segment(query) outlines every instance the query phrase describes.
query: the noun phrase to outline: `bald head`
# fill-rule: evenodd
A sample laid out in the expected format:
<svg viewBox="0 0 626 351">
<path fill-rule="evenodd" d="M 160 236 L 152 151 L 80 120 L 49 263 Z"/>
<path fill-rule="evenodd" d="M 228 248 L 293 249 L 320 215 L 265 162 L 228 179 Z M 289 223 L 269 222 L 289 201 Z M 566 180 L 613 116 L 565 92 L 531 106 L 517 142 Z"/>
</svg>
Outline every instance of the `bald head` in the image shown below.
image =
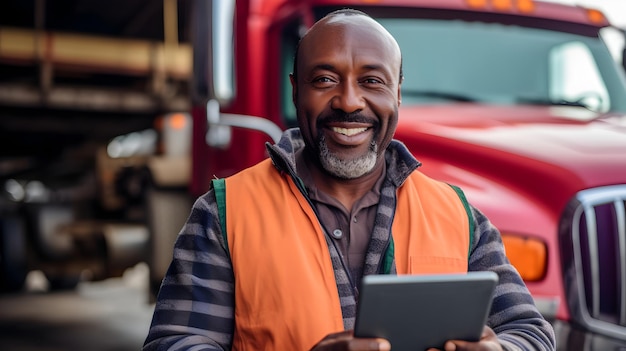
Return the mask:
<svg viewBox="0 0 626 351">
<path fill-rule="evenodd" d="M 291 82 L 293 90 L 292 97 L 295 105 L 298 122 L 308 153 L 323 173 L 333 178 L 347 180 L 376 178 L 382 171 L 384 163 L 384 152 L 392 140 L 398 120 L 398 110 L 401 100 L 401 53 L 397 42 L 385 28 L 366 14 L 352 10 L 341 10 L 329 14 L 311 27 L 301 40 L 298 47 Z"/>
<path fill-rule="evenodd" d="M 398 69 L 398 79 L 400 83 L 403 78 L 401 52 L 396 40 L 383 26 L 368 15 L 361 11 L 353 9 L 342 9 L 331 12 L 312 26 L 301 39 L 297 46 L 294 59 L 293 76 L 297 82 L 299 71 L 298 65 L 301 60 L 299 58 L 302 47 L 309 45 L 316 45 L 317 40 L 325 40 L 324 36 L 332 36 L 337 34 L 337 32 L 349 30 L 362 31 L 364 36 L 368 37 L 368 42 L 380 44 L 380 50 L 384 50 L 391 54 L 392 64 L 396 65 Z"/>
</svg>

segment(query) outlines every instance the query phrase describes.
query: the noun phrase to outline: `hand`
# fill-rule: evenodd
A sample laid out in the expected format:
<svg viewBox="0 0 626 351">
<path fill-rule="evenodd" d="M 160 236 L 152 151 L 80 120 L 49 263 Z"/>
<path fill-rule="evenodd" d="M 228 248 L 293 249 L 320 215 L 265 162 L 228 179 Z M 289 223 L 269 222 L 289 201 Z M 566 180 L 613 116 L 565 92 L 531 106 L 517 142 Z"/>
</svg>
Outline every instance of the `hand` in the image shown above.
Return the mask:
<svg viewBox="0 0 626 351">
<path fill-rule="evenodd" d="M 477 342 L 472 342 L 456 340 L 451 340 L 446 342 L 444 346 L 444 351 L 503 351 L 501 346 L 494 331 L 486 325 L 483 329 L 480 340 Z M 430 349 L 427 351 L 437 351 L 437 349 Z"/>
<path fill-rule="evenodd" d="M 388 340 L 380 338 L 355 338 L 353 335 L 353 331 L 344 331 L 339 333 L 329 334 L 313 347 L 311 351 L 342 351 L 346 350 L 353 351 L 391 351 L 391 346 Z"/>
</svg>

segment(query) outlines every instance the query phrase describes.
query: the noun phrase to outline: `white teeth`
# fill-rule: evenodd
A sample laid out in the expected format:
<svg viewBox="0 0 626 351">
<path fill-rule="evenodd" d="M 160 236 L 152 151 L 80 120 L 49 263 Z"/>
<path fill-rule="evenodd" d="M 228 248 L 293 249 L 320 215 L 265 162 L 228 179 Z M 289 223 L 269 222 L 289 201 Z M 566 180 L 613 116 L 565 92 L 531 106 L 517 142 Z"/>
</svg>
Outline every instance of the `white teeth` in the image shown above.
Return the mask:
<svg viewBox="0 0 626 351">
<path fill-rule="evenodd" d="M 345 128 L 333 127 L 332 129 L 334 132 L 342 134 L 348 136 L 352 136 L 365 131 L 368 129 L 366 128 Z"/>
</svg>

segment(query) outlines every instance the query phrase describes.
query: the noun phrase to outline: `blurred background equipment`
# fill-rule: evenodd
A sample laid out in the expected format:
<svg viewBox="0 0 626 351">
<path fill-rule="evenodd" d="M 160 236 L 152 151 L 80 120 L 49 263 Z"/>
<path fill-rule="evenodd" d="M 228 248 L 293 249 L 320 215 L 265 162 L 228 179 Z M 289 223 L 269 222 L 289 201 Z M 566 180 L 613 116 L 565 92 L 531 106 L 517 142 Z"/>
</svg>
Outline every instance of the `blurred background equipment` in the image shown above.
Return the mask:
<svg viewBox="0 0 626 351">
<path fill-rule="evenodd" d="M 191 49 L 185 28 L 188 16 L 187 1 L 165 0 L 161 2 L 139 0 L 102 2 L 32 0 L 28 1 L 7 0 L 0 4 L 0 180 L 0 291 L 16 291 L 22 289 L 26 274 L 32 270 L 41 270 L 50 282 L 50 289 L 73 288 L 81 279 L 98 280 L 121 275 L 125 269 L 149 259 L 148 204 L 147 197 L 167 192 L 169 188 L 185 188 L 188 183 L 191 130 L 189 88 L 191 69 Z M 163 229 L 177 233 L 184 217 L 168 210 L 162 217 L 174 216 Z M 186 200 L 177 211 L 189 211 L 190 203 Z"/>
</svg>

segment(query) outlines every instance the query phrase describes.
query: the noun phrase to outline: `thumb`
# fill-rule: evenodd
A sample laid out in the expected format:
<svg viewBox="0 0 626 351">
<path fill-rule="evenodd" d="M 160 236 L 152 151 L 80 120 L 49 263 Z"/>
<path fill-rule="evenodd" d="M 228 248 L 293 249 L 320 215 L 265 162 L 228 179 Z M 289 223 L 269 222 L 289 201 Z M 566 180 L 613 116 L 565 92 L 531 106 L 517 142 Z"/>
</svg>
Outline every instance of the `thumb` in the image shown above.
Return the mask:
<svg viewBox="0 0 626 351">
<path fill-rule="evenodd" d="M 455 342 L 449 341 L 447 341 L 444 346 L 444 350 L 447 351 L 455 351 L 457 350 L 457 346 Z"/>
</svg>

